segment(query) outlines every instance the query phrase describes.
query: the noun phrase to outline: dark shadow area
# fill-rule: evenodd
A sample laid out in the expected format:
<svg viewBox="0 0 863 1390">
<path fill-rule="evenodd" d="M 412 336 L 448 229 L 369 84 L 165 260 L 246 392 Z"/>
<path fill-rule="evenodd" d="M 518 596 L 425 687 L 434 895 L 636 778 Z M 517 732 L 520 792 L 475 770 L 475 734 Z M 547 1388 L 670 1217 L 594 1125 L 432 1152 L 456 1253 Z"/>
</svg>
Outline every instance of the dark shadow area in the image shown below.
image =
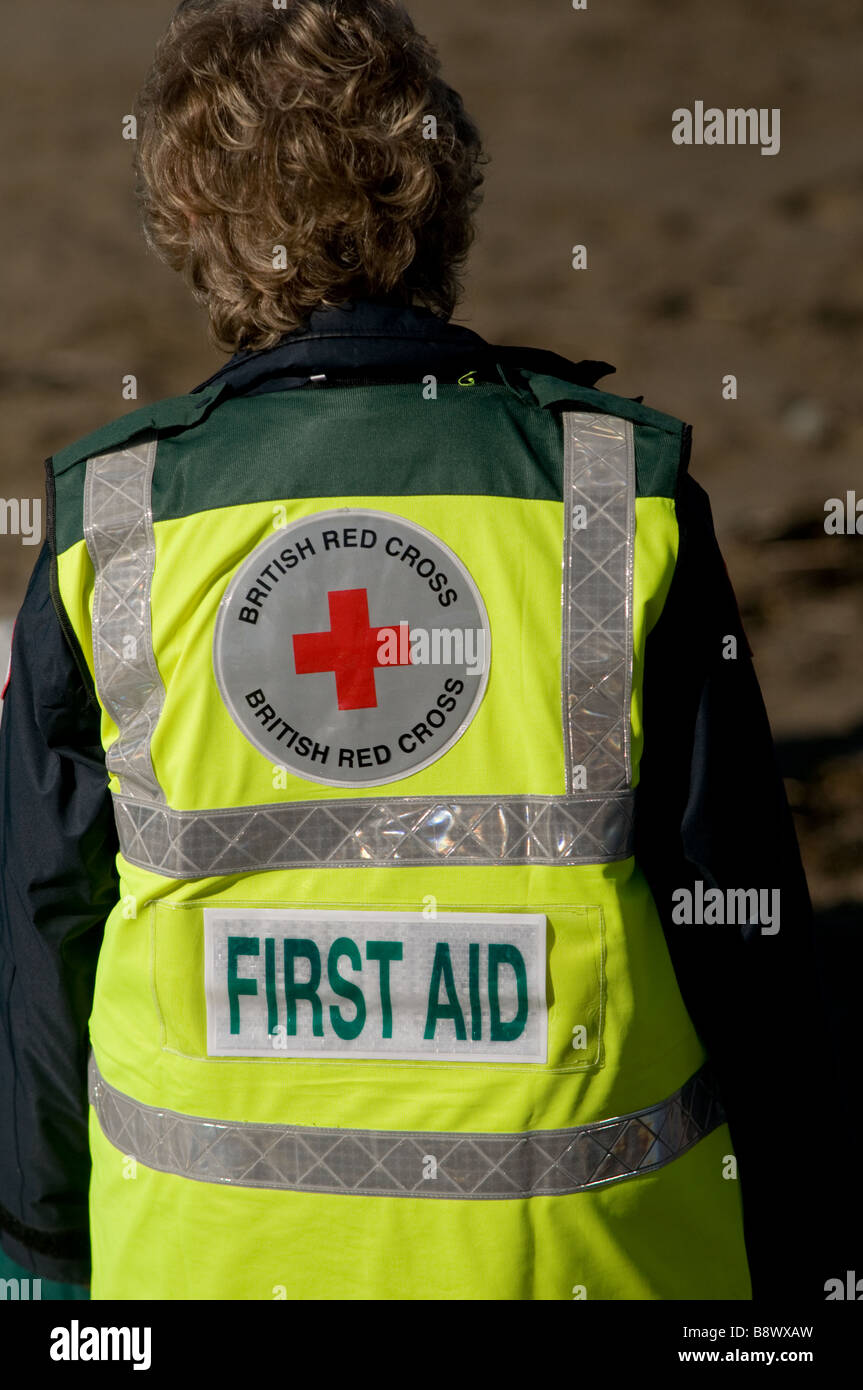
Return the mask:
<svg viewBox="0 0 863 1390">
<path fill-rule="evenodd" d="M 846 758 L 855 754 L 863 753 L 863 721 L 840 735 L 819 735 L 776 741 L 777 760 L 783 776 L 806 784 L 814 779 L 823 765 L 838 758 Z"/>
</svg>

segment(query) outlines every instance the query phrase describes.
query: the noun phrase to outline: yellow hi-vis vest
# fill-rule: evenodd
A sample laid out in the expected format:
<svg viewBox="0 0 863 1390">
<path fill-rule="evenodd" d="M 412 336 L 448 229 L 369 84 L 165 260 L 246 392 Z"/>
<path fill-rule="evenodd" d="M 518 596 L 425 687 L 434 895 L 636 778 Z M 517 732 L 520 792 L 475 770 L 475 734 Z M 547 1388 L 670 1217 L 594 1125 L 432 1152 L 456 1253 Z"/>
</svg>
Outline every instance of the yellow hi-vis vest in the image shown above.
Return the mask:
<svg viewBox="0 0 863 1390">
<path fill-rule="evenodd" d="M 675 487 L 689 432 L 679 421 L 627 400 L 528 371 L 511 380 L 439 387 L 433 401 L 412 385 L 347 386 L 230 399 L 219 386 L 133 414 L 53 459 L 57 594 L 94 677 L 120 843 L 120 896 L 106 923 L 91 1020 L 92 1290 L 94 1299 L 745 1299 L 751 1297 L 733 1149 L 704 1050 L 681 999 L 650 888 L 633 856 L 633 805 L 643 741 L 642 686 L 646 636 L 662 612 L 676 563 Z"/>
</svg>

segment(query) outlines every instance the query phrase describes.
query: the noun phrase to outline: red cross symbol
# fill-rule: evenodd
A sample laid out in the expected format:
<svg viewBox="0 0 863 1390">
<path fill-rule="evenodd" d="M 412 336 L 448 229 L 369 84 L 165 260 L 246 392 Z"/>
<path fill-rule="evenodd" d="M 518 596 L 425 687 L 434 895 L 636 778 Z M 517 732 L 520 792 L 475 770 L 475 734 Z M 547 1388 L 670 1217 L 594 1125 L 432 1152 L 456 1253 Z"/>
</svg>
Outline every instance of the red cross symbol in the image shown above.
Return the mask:
<svg viewBox="0 0 863 1390">
<path fill-rule="evenodd" d="M 378 656 L 382 627 L 370 627 L 367 589 L 352 589 L 328 592 L 331 631 L 293 635 L 294 654 L 297 674 L 335 672 L 339 710 L 345 710 L 377 707 L 374 671 L 382 666 L 411 664 L 409 651 L 405 651 L 400 639 L 397 662 L 382 662 Z"/>
</svg>

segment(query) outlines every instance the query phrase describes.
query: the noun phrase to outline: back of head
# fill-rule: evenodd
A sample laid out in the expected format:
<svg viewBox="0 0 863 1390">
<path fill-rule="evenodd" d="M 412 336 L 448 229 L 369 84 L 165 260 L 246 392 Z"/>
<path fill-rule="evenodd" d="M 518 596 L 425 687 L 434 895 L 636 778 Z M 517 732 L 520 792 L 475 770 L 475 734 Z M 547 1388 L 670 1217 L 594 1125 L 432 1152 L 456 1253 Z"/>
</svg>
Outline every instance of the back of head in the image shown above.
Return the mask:
<svg viewBox="0 0 863 1390">
<path fill-rule="evenodd" d="M 437 55 L 396 0 L 285 0 L 281 9 L 270 0 L 183 0 L 161 42 L 138 101 L 137 190 L 149 244 L 171 267 L 183 273 L 209 314 L 213 338 L 228 350 L 264 349 L 306 322 L 313 308 L 384 295 L 399 303 L 419 303 L 449 319 L 461 291 L 459 275 L 471 244 L 484 160 L 477 130 L 457 93 L 440 78 Z"/>
</svg>

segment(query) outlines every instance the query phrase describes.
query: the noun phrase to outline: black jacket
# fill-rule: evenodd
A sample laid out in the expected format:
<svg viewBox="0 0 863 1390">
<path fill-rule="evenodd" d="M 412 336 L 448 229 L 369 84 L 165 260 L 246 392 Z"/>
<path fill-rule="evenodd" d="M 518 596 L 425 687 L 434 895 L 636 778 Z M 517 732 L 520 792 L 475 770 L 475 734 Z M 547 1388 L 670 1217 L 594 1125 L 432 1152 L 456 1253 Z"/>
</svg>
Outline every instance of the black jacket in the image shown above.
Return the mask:
<svg viewBox="0 0 863 1390">
<path fill-rule="evenodd" d="M 822 1112 L 833 1086 L 822 1019 L 809 897 L 761 695 L 703 490 L 684 472 L 676 500 L 680 530 L 679 559 L 664 613 L 647 640 L 644 686 L 645 744 L 636 809 L 636 854 L 654 892 L 682 993 L 719 1076 L 738 1161 L 754 1294 L 823 1298 L 823 1282 L 833 1272 L 823 1237 L 831 1218 L 807 1170 L 799 1117 Z M 117 895 L 117 841 L 99 731 L 99 708 L 87 669 L 55 594 L 50 534 L 34 570 L 14 631 L 11 676 L 0 729 L 0 1221 L 6 1253 L 36 1274 L 75 1283 L 88 1281 L 87 1025 L 103 926 Z M 309 327 L 271 350 L 237 356 L 215 375 L 240 395 L 308 386 L 310 378 L 353 383 L 492 369 L 495 361 L 532 368 L 589 386 L 614 369 L 604 363 L 571 361 L 531 349 L 489 347 L 478 335 L 423 312 L 378 301 L 314 313 Z M 699 881 L 721 888 L 780 889 L 781 928 L 770 937 L 755 927 L 674 926 L 672 892 Z M 738 637 L 737 660 L 722 657 L 728 635 Z"/>
</svg>

